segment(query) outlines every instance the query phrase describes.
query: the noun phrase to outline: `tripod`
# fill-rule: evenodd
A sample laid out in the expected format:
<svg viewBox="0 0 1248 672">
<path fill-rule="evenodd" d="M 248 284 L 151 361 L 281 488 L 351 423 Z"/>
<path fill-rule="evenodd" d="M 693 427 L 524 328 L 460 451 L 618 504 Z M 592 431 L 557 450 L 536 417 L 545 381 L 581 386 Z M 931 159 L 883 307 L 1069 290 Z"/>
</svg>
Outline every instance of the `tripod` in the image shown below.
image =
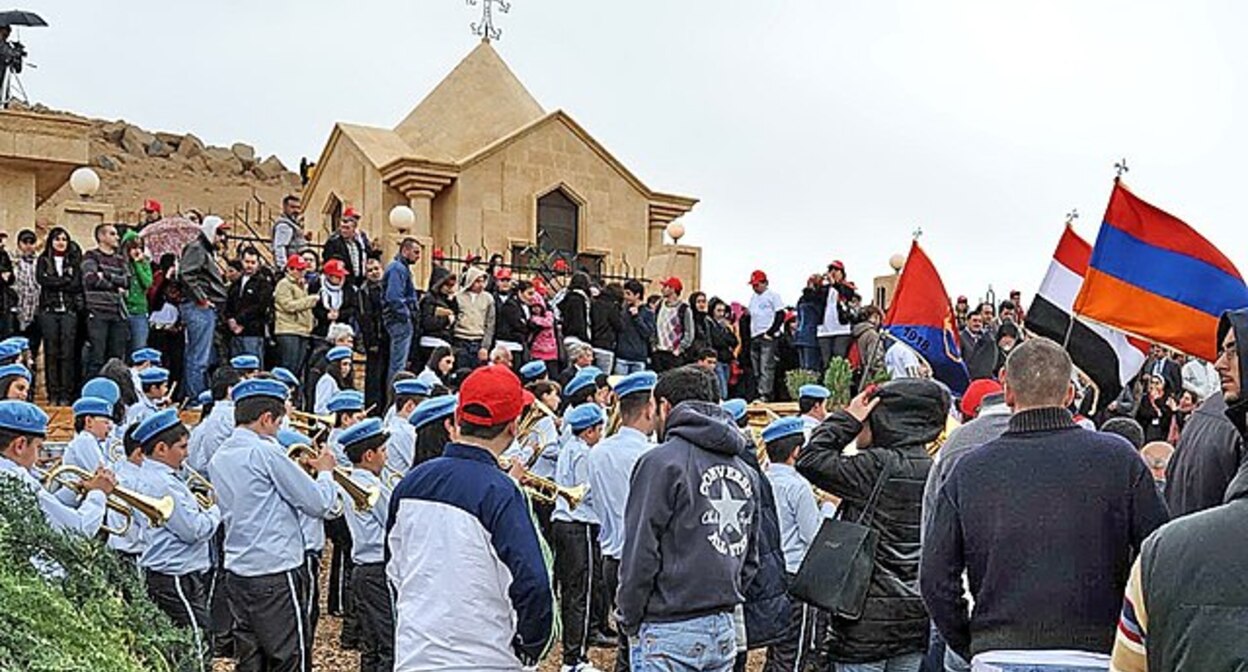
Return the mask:
<svg viewBox="0 0 1248 672">
<path fill-rule="evenodd" d="M 0 75 L 0 109 L 8 109 L 12 101 L 17 100 L 25 104 L 29 102 L 26 92 L 19 76 L 8 64 L 2 65 L 3 71 Z"/>
</svg>

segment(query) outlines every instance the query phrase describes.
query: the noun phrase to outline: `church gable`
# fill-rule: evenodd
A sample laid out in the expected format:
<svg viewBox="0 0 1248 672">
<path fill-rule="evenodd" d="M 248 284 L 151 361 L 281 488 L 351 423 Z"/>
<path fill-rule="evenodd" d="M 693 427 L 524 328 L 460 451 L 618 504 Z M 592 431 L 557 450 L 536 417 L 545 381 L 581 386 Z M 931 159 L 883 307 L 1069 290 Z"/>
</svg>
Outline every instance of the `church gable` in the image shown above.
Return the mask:
<svg viewBox="0 0 1248 672">
<path fill-rule="evenodd" d="M 468 156 L 542 117 L 546 113 L 488 42 L 482 41 L 394 130 L 419 158 L 453 162 Z"/>
</svg>

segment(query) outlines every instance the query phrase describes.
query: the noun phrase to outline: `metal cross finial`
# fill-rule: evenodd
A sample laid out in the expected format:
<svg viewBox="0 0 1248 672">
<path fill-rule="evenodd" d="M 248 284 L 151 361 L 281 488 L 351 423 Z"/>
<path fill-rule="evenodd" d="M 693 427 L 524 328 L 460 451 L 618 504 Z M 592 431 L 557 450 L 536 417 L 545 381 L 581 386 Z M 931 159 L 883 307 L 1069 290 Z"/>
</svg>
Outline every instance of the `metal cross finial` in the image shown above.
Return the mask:
<svg viewBox="0 0 1248 672">
<path fill-rule="evenodd" d="M 480 0 L 482 5 L 482 21 L 470 24 L 474 35 L 481 36 L 485 42 L 501 39 L 501 30 L 494 26 L 493 5 L 497 4 L 499 13 L 508 13 L 511 5 L 505 0 Z M 478 0 L 467 0 L 467 5 L 474 6 L 478 5 Z"/>
<path fill-rule="evenodd" d="M 923 230 L 921 226 L 917 226 L 912 232 L 913 239 L 917 241 L 923 234 Z"/>
<path fill-rule="evenodd" d="M 1114 167 L 1116 171 L 1116 179 L 1121 177 L 1124 173 L 1129 172 L 1129 168 L 1127 164 L 1127 160 L 1124 158 L 1114 164 Z"/>
<path fill-rule="evenodd" d="M 1075 221 L 1079 218 L 1079 214 L 1076 208 L 1072 208 L 1066 215 L 1066 225 L 1073 225 Z"/>
</svg>

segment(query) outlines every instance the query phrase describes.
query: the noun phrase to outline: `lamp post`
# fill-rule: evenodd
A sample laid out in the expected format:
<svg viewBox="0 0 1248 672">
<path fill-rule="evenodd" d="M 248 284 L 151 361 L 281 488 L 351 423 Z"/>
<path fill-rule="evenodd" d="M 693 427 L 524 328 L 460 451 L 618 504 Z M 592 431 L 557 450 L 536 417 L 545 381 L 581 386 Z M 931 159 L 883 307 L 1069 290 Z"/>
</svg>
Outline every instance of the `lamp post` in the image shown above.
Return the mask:
<svg viewBox="0 0 1248 672">
<path fill-rule="evenodd" d="M 96 194 L 100 187 L 100 179 L 96 171 L 89 167 L 80 167 L 71 174 L 69 182 L 72 190 L 83 200 L 88 200 Z"/>
<path fill-rule="evenodd" d="M 895 253 L 889 259 L 889 265 L 895 273 L 900 273 L 904 266 L 906 259 L 905 255 L 899 253 Z"/>
</svg>

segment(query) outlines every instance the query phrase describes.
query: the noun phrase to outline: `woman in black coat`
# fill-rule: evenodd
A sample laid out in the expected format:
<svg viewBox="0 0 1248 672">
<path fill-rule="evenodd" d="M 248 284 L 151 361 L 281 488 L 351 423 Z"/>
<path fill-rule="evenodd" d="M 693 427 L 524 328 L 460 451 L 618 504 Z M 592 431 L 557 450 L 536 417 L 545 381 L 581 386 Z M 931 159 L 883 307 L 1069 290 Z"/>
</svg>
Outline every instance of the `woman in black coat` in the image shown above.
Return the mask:
<svg viewBox="0 0 1248 672">
<path fill-rule="evenodd" d="M 43 251 L 36 261 L 36 278 L 40 288 L 39 319 L 44 341 L 45 357 L 45 375 L 49 402 L 56 406 L 69 405 L 77 396 L 77 381 L 75 362 L 78 354 L 77 341 L 78 314 L 84 305 L 81 269 L 81 250 L 63 227 L 55 227 L 49 232 Z"/>
<path fill-rule="evenodd" d="M 874 394 L 880 403 L 872 411 L 865 395 L 855 399 L 846 410 L 836 411 L 815 428 L 808 443 L 801 449 L 795 468 L 816 487 L 841 498 L 840 519 L 857 522 L 878 480 L 883 480 L 876 508 L 866 523 L 880 534 L 862 617 L 856 621 L 833 617 L 827 652 L 830 660 L 840 663 L 887 663 L 917 666 L 927 648 L 930 622 L 918 588 L 922 495 L 932 462 L 926 446 L 938 437 L 945 425 L 951 397 L 940 384 L 924 379 L 899 379 L 885 384 Z M 856 437 L 859 449 L 853 456 L 841 453 Z"/>
</svg>

